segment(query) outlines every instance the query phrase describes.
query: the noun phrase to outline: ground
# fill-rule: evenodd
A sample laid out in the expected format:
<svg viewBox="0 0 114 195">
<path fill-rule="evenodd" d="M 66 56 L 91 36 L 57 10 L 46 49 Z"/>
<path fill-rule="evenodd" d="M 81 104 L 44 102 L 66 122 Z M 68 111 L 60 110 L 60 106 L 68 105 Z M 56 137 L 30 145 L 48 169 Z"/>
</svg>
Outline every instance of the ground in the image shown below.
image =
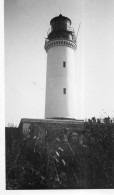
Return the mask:
<svg viewBox="0 0 114 195">
<path fill-rule="evenodd" d="M 29 133 L 24 137 L 20 128 L 6 128 L 6 189 L 97 189 L 95 188 L 102 189 L 106 188 L 107 189 L 114 188 L 114 159 L 113 155 L 114 145 L 114 123 L 107 124 L 97 123 L 84 123 L 84 126 L 80 128 L 80 125 L 76 126 L 56 124 L 49 125 L 41 124 L 31 124 Z"/>
</svg>

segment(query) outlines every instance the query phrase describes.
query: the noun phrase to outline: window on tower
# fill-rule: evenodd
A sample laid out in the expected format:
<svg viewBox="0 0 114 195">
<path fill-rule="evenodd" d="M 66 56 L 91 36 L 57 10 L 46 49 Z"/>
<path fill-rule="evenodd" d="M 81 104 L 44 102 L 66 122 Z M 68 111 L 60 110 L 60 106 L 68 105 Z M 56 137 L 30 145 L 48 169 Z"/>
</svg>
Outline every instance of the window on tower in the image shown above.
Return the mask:
<svg viewBox="0 0 114 195">
<path fill-rule="evenodd" d="M 63 61 L 63 67 L 66 67 L 66 63 L 67 62 Z"/>
<path fill-rule="evenodd" d="M 66 94 L 66 88 L 63 88 L 63 94 Z"/>
</svg>

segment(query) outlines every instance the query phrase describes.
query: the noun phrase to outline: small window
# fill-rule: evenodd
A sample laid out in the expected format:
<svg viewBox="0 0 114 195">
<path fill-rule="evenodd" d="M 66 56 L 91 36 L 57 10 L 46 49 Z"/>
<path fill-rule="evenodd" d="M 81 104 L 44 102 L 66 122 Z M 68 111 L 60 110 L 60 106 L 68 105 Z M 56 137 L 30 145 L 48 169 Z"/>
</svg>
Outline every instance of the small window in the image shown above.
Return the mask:
<svg viewBox="0 0 114 195">
<path fill-rule="evenodd" d="M 66 63 L 67 62 L 63 61 L 63 67 L 66 67 Z"/>
<path fill-rule="evenodd" d="M 66 94 L 66 88 L 63 88 L 63 94 Z"/>
</svg>

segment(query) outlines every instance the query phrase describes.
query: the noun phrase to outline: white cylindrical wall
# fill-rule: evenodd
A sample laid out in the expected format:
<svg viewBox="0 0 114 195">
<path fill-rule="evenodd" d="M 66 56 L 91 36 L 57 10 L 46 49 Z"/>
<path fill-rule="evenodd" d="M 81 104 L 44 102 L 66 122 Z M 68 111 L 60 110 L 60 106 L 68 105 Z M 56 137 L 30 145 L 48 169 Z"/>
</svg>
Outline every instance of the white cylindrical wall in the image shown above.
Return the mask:
<svg viewBox="0 0 114 195">
<path fill-rule="evenodd" d="M 75 118 L 75 110 L 76 92 L 75 65 L 75 52 L 72 48 L 62 45 L 64 46 L 59 45 L 61 46 L 54 46 L 48 49 L 47 54 L 47 66 L 46 85 L 46 93 L 45 112 L 45 118 L 71 118 Z M 66 94 L 64 94 L 64 88 L 66 88 Z M 65 61 L 65 67 L 62 66 Z"/>
</svg>

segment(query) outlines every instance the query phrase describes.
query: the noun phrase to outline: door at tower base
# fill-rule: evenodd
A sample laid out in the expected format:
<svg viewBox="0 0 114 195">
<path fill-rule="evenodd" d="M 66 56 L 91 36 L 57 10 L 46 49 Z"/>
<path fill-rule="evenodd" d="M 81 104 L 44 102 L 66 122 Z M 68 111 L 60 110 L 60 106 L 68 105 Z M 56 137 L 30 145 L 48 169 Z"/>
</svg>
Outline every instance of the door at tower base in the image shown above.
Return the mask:
<svg viewBox="0 0 114 195">
<path fill-rule="evenodd" d="M 61 45 L 57 46 L 55 45 L 54 47 L 50 47 L 48 50 L 47 55 L 47 72 L 46 79 L 47 77 L 46 84 L 46 97 L 45 114 L 45 118 L 75 118 L 76 98 L 76 87 L 75 68 L 75 52 L 73 48 Z"/>
</svg>

